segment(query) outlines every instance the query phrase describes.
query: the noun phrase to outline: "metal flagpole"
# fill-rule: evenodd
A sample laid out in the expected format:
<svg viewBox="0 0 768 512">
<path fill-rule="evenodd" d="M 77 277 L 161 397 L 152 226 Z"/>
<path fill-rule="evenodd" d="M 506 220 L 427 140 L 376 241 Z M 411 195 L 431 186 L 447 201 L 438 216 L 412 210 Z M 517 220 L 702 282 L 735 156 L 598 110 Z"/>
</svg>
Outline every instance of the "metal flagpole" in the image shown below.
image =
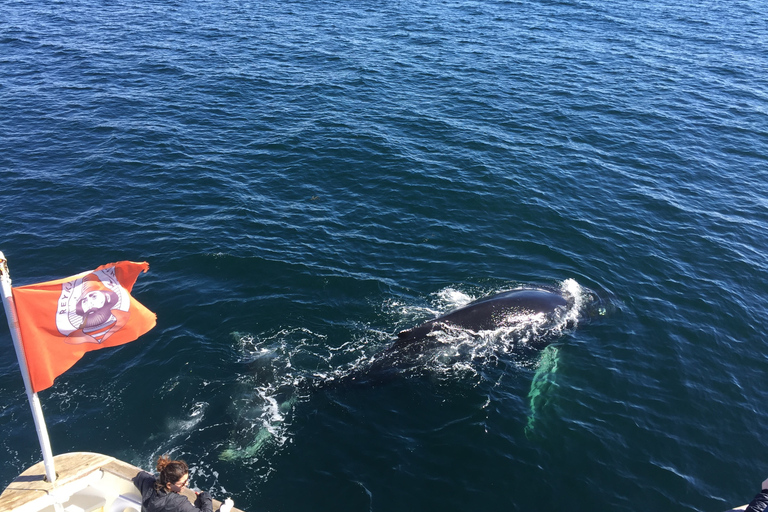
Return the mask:
<svg viewBox="0 0 768 512">
<path fill-rule="evenodd" d="M 56 475 L 50 442 L 39 399 L 37 393 L 33 392 L 22 344 L 21 339 L 18 318 L 12 294 L 11 281 L 6 260 L 2 252 L 0 252 L 0 282 L 2 286 L 2 300 L 12 338 L 33 416 L 36 429 L 42 452 L 47 481 L 52 484 L 56 479 Z"/>
</svg>

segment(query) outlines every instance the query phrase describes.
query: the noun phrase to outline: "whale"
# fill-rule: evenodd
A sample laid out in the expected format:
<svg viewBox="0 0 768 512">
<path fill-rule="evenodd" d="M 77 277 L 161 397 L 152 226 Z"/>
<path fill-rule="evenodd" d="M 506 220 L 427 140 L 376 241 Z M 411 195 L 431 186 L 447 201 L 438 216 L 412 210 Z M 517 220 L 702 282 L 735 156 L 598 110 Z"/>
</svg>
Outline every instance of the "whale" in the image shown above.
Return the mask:
<svg viewBox="0 0 768 512">
<path fill-rule="evenodd" d="M 343 384 L 376 384 L 391 381 L 405 370 L 420 367 L 422 363 L 440 353 L 445 348 L 452 353 L 459 344 L 470 350 L 474 339 L 483 344 L 482 338 L 488 339 L 501 338 L 520 357 L 530 356 L 574 328 L 579 320 L 579 306 L 572 291 L 528 285 L 487 296 L 405 330 L 399 331 L 391 344 L 371 357 L 367 363 L 340 377 L 322 382 L 316 382 L 314 387 L 337 386 Z"/>
<path fill-rule="evenodd" d="M 399 332 L 396 341 L 384 352 L 413 352 L 431 346 L 438 333 L 459 329 L 476 334 L 486 331 L 495 331 L 503 328 L 512 331 L 516 329 L 522 331 L 531 326 L 540 327 L 539 331 L 546 332 L 547 327 L 563 323 L 569 326 L 565 315 L 573 302 L 572 298 L 557 290 L 552 289 L 528 287 L 505 291 L 485 297 L 416 326 Z"/>
<path fill-rule="evenodd" d="M 247 373 L 264 374 L 266 380 L 280 381 L 264 386 L 267 392 L 260 391 L 253 396 L 254 401 L 265 400 L 261 407 L 255 407 L 257 414 L 243 417 L 245 427 L 235 430 L 247 435 L 234 435 L 228 446 L 219 456 L 224 460 L 254 457 L 268 447 L 279 447 L 284 441 L 289 423 L 284 420 L 291 410 L 314 392 L 386 385 L 407 375 L 421 375 L 422 369 L 433 363 L 436 357 L 443 361 L 467 356 L 456 347 L 462 346 L 475 358 L 474 347 L 490 343 L 490 348 L 504 346 L 503 353 L 516 360 L 537 360 L 529 394 L 530 411 L 525 432 L 527 436 L 534 436 L 537 423 L 541 421 L 541 410 L 546 407 L 560 366 L 558 339 L 593 318 L 605 315 L 607 304 L 595 293 L 567 279 L 560 288 L 529 284 L 486 296 L 411 327 L 392 334 L 388 345 L 355 362 L 353 366 L 334 371 L 296 375 L 289 371 L 282 378 L 273 351 L 263 350 L 257 360 L 249 362 Z M 259 426 L 254 434 L 253 426 Z"/>
</svg>

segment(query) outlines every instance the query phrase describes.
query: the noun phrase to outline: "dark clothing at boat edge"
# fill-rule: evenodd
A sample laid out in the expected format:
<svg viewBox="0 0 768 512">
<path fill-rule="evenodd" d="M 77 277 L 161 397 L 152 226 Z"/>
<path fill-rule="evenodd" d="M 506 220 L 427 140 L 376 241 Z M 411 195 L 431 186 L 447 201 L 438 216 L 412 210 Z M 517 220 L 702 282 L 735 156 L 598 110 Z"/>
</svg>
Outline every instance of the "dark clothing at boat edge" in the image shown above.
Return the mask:
<svg viewBox="0 0 768 512">
<path fill-rule="evenodd" d="M 758 494 L 757 494 L 749 504 L 745 510 L 745 512 L 762 512 L 768 510 L 768 489 L 764 489 Z"/>
<path fill-rule="evenodd" d="M 155 488 L 156 477 L 142 470 L 132 481 L 142 495 L 142 512 L 212 512 L 213 505 L 211 496 L 208 492 L 203 491 L 198 494 L 194 504 L 191 503 L 188 498 L 178 493 L 172 492 L 157 491 Z"/>
</svg>

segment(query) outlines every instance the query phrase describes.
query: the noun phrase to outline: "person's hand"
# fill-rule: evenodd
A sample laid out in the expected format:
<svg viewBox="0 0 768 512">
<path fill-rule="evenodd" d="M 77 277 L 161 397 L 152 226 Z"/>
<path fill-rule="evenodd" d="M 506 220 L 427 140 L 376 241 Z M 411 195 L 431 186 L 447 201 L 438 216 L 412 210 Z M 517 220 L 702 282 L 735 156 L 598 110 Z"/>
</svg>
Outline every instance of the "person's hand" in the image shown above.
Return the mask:
<svg viewBox="0 0 768 512">
<path fill-rule="evenodd" d="M 761 490 L 766 489 L 768 489 L 768 478 L 767 478 L 762 482 L 761 486 L 762 484 Z"/>
</svg>

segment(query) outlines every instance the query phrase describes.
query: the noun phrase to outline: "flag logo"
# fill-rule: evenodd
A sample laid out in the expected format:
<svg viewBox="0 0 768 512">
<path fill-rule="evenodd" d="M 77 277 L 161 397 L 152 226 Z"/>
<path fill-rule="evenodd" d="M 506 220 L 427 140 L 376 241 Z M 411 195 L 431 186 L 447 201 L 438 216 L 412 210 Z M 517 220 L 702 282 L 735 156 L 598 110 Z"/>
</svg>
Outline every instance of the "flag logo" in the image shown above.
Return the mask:
<svg viewBox="0 0 768 512">
<path fill-rule="evenodd" d="M 125 325 L 129 318 L 130 300 L 128 293 L 119 283 L 115 274 L 115 269 L 113 267 L 93 272 L 69 282 L 63 283 L 56 314 L 56 323 L 58 331 L 67 338 L 67 343 L 95 343 L 100 344 Z"/>
</svg>

